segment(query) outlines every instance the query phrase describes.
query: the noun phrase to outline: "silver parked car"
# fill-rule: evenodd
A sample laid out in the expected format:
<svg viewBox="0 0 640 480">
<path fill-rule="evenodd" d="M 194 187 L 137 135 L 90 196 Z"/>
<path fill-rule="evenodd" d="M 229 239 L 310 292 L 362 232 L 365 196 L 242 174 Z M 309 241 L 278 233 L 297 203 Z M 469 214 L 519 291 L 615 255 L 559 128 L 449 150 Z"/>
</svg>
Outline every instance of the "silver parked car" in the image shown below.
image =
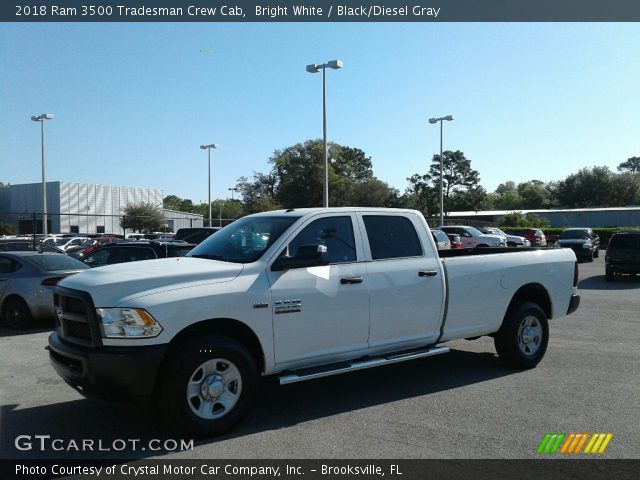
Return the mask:
<svg viewBox="0 0 640 480">
<path fill-rule="evenodd" d="M 531 245 L 530 241 L 526 238 L 521 236 L 513 235 L 508 234 L 498 228 L 494 227 L 480 227 L 479 229 L 482 233 L 494 235 L 500 235 L 506 238 L 507 242 L 507 246 L 512 247 L 530 247 Z"/>
<path fill-rule="evenodd" d="M 463 248 L 494 247 L 507 247 L 507 242 L 506 238 L 500 235 L 496 235 L 484 234 L 476 228 L 469 226 L 446 226 L 441 226 L 437 228 L 448 234 L 459 234 Z"/>
<path fill-rule="evenodd" d="M 14 329 L 20 329 L 27 328 L 34 319 L 54 318 L 53 287 L 63 278 L 91 267 L 84 263 L 69 256 L 55 253 L 32 251 L 15 251 L 13 252 L 0 252 L 0 313 L 6 325 Z"/>
</svg>

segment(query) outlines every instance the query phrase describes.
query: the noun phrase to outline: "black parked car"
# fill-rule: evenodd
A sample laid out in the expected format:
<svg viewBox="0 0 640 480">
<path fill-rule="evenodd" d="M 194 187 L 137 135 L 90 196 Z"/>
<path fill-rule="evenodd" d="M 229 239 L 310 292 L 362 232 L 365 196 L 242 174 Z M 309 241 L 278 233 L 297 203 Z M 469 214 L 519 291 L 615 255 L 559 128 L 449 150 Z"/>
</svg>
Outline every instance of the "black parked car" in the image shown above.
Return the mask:
<svg viewBox="0 0 640 480">
<path fill-rule="evenodd" d="M 181 240 L 189 243 L 198 244 L 219 230 L 220 230 L 220 227 L 189 227 L 187 228 L 182 228 L 178 229 L 174 237 L 174 240 Z"/>
<path fill-rule="evenodd" d="M 590 262 L 595 258 L 599 257 L 599 249 L 600 243 L 599 236 L 595 234 L 591 228 L 570 228 L 565 230 L 560 234 L 558 239 L 555 243 L 555 247 L 571 248 L 579 259 L 584 259 Z"/>
<path fill-rule="evenodd" d="M 185 256 L 195 245 L 180 241 L 167 242 L 150 240 L 151 241 L 140 240 L 132 241 L 114 242 L 103 246 L 90 253 L 82 258 L 84 262 L 93 267 L 97 267 L 106 265 L 159 258 L 178 257 Z"/>
<path fill-rule="evenodd" d="M 607 281 L 613 281 L 616 275 L 625 274 L 640 274 L 640 230 L 631 230 L 629 231 L 622 231 L 614 233 L 610 239 L 605 256 L 605 276 Z"/>
</svg>

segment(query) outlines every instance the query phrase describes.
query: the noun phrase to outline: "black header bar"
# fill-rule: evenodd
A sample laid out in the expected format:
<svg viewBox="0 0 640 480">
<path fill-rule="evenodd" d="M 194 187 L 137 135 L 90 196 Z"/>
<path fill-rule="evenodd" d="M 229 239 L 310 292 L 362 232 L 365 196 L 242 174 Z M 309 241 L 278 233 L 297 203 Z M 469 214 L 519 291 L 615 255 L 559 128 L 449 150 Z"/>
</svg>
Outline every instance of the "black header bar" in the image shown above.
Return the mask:
<svg viewBox="0 0 640 480">
<path fill-rule="evenodd" d="M 298 1 L 276 0 L 149 0 L 145 1 L 129 0 L 15 0 L 0 2 L 0 22 L 636 22 L 640 21 L 640 1 L 636 0 L 385 0 L 356 2 L 352 0 L 302 0 Z"/>
</svg>

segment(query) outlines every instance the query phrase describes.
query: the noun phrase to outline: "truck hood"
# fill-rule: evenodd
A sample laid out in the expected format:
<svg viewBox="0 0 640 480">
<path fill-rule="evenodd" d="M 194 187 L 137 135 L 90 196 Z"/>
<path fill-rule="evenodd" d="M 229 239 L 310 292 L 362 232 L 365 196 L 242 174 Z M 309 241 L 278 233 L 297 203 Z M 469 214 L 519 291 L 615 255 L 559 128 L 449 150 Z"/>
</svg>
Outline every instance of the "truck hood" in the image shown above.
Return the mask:
<svg viewBox="0 0 640 480">
<path fill-rule="evenodd" d="M 83 271 L 61 281 L 59 285 L 63 287 L 80 290 L 90 293 L 96 307 L 113 307 L 125 301 L 148 294 L 157 293 L 198 285 L 211 284 L 231 281 L 238 276 L 243 269 L 243 265 L 206 259 L 187 257 L 180 257 L 152 260 L 146 260 L 105 266 Z"/>
<path fill-rule="evenodd" d="M 591 244 L 591 241 L 587 239 L 563 239 L 558 241 L 557 240 L 556 245 L 567 247 L 575 246 L 579 246 L 583 245 L 587 243 Z"/>
</svg>

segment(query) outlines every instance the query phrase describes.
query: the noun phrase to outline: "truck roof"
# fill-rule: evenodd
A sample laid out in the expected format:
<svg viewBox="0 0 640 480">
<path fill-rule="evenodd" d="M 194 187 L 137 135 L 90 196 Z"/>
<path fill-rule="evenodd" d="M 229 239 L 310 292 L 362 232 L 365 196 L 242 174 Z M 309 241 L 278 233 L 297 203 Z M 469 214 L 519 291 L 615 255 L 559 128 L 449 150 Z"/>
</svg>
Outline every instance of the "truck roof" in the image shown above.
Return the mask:
<svg viewBox="0 0 640 480">
<path fill-rule="evenodd" d="M 327 212 L 343 213 L 352 212 L 374 212 L 397 213 L 406 213 L 419 214 L 419 211 L 411 209 L 404 209 L 381 207 L 329 207 L 327 208 L 319 207 L 313 208 L 294 208 L 269 211 L 253 214 L 250 216 L 260 216 L 264 215 L 275 216 L 285 216 L 289 215 L 298 217 Z"/>
</svg>

